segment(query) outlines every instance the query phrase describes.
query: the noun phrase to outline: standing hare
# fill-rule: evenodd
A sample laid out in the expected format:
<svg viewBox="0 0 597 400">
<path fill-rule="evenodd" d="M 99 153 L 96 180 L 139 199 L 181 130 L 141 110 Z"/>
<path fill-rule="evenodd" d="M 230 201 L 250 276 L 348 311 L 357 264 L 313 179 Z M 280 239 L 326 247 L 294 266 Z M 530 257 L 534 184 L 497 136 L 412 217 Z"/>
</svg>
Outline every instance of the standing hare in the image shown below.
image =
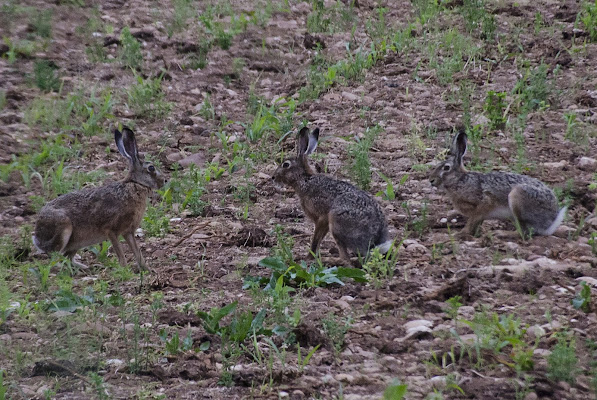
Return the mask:
<svg viewBox="0 0 597 400">
<path fill-rule="evenodd" d="M 293 188 L 300 199 L 301 205 L 305 213 L 315 224 L 315 230 L 311 246 L 311 253 L 316 254 L 320 244 L 326 234 L 330 231 L 339 248 L 340 256 L 351 264 L 348 248 L 354 251 L 360 256 L 365 256 L 372 247 L 378 247 L 383 254 L 390 249 L 392 242 L 388 237 L 387 223 L 380 206 L 369 194 L 348 183 L 320 174 L 315 173 L 309 164 L 307 157 L 316 149 L 319 135 L 319 128 L 311 132 L 305 127 L 298 134 L 297 157 L 285 160 L 277 169 L 272 177 L 274 181 Z"/>
<path fill-rule="evenodd" d="M 114 130 L 114 136 L 117 147 L 121 155 L 129 160 L 129 174 L 123 181 L 110 183 L 96 188 L 88 188 L 63 195 L 47 203 L 39 213 L 32 242 L 43 252 L 60 252 L 69 258 L 73 264 L 82 269 L 89 268 L 83 264 L 72 260 L 79 249 L 110 239 L 119 261 L 122 266 L 126 265 L 125 256 L 118 237 L 122 235 L 134 253 L 139 269 L 146 269 L 144 260 L 136 241 L 134 234 L 140 223 L 145 212 L 147 199 L 152 190 L 162 187 L 165 182 L 163 175 L 149 162 L 140 161 L 134 132 L 125 126 L 122 131 Z"/>
<path fill-rule="evenodd" d="M 467 135 L 462 131 L 454 139 L 449 151 L 447 159 L 436 167 L 429 177 L 432 186 L 445 189 L 452 202 L 454 207 L 468 219 L 463 232 L 472 235 L 476 234 L 480 226 L 485 219 L 512 219 L 517 222 L 525 234 L 552 235 L 565 217 L 566 207 L 559 209 L 556 198 L 552 190 L 535 178 L 519 174 L 500 172 L 483 173 L 469 172 L 463 167 L 463 158 L 467 148 Z"/>
</svg>

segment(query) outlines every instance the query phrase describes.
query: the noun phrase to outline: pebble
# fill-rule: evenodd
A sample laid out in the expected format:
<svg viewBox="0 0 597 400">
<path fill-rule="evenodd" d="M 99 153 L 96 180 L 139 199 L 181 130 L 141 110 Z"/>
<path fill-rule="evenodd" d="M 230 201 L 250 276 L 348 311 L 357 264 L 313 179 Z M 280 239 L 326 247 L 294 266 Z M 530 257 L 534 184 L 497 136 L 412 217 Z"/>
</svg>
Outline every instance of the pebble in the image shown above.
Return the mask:
<svg viewBox="0 0 597 400">
<path fill-rule="evenodd" d="M 335 380 L 346 383 L 351 383 L 356 379 L 352 375 L 344 373 L 341 373 L 334 376 Z"/>
<path fill-rule="evenodd" d="M 583 156 L 579 160 L 577 166 L 582 170 L 590 172 L 596 172 L 597 170 L 597 160 L 592 158 Z"/>
</svg>

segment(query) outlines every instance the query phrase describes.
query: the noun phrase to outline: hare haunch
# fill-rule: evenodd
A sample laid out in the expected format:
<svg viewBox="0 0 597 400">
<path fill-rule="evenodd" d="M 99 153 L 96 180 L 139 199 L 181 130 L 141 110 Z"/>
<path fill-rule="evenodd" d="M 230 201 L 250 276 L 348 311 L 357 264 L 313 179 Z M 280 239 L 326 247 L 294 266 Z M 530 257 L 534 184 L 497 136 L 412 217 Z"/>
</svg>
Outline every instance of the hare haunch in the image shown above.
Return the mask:
<svg viewBox="0 0 597 400">
<path fill-rule="evenodd" d="M 525 234 L 552 235 L 565 217 L 566 207 L 559 209 L 556 198 L 552 190 L 540 181 L 531 177 L 514 173 L 496 172 L 488 173 L 468 172 L 463 165 L 463 157 L 467 148 L 467 137 L 465 133 L 461 132 L 454 138 L 446 160 L 438 165 L 430 175 L 430 181 L 433 186 L 445 189 L 452 202 L 454 207 L 468 219 L 463 232 L 475 235 L 482 222 L 486 219 L 511 219 L 517 221 Z"/>
<path fill-rule="evenodd" d="M 326 234 L 330 231 L 339 248 L 340 256 L 350 263 L 349 249 L 364 257 L 371 248 L 378 247 L 382 253 L 387 252 L 393 243 L 388 237 L 387 223 L 380 206 L 369 194 L 348 183 L 320 174 L 315 173 L 309 164 L 307 156 L 313 152 L 317 146 L 319 134 L 319 128 L 309 133 L 308 128 L 303 128 L 298 134 L 297 157 L 285 160 L 277 169 L 272 177 L 274 181 L 293 188 L 300 199 L 301 205 L 305 213 L 315 224 L 315 230 L 311 246 L 311 253 L 316 254 L 320 244 Z"/>
<path fill-rule="evenodd" d="M 118 257 L 119 262 L 123 267 L 126 263 L 123 250 L 118 237 L 122 235 L 134 253 L 139 268 L 145 269 L 145 263 L 134 235 L 145 213 L 147 199 L 152 190 L 162 187 L 165 181 L 163 176 L 152 163 L 140 160 L 133 131 L 126 127 L 121 131 L 115 129 L 114 136 L 117 147 L 121 155 L 129 160 L 129 174 L 124 180 L 95 188 L 90 188 L 65 194 L 47 203 L 39 213 L 33 238 L 34 245 L 43 252 L 60 252 L 69 258 L 73 264 L 84 269 L 88 268 L 83 264 L 73 261 L 76 252 L 80 249 L 109 239 Z"/>
</svg>

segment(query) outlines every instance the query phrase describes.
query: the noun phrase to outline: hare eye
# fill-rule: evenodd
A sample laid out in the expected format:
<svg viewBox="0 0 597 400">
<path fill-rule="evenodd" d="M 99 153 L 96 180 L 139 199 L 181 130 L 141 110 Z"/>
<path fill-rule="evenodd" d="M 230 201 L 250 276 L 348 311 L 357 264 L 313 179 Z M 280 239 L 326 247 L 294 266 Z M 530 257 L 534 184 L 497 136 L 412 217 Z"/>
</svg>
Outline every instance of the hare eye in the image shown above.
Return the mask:
<svg viewBox="0 0 597 400">
<path fill-rule="evenodd" d="M 282 164 L 282 168 L 289 168 L 290 166 L 290 161 L 286 161 Z"/>
<path fill-rule="evenodd" d="M 153 165 L 149 165 L 147 169 L 148 169 L 149 172 L 155 172 L 155 167 Z"/>
<path fill-rule="evenodd" d="M 448 165 L 444 165 L 442 169 L 445 171 L 449 171 L 450 170 L 450 166 Z"/>
</svg>

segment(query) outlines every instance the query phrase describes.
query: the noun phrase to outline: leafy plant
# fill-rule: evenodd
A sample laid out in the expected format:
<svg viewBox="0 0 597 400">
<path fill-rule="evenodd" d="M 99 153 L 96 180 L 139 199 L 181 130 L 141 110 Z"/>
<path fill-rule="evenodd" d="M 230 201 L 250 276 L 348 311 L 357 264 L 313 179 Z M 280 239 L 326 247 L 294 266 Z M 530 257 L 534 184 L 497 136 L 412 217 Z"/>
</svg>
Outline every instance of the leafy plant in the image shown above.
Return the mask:
<svg viewBox="0 0 597 400">
<path fill-rule="evenodd" d="M 552 92 L 551 82 L 548 79 L 548 64 L 542 63 L 533 69 L 528 68 L 522 78 L 518 80 L 512 92 L 519 96 L 518 104 L 522 113 L 526 113 L 533 110 L 540 109 L 546 109 L 549 105 L 549 98 Z"/>
<path fill-rule="evenodd" d="M 575 309 L 579 309 L 588 314 L 591 310 L 591 289 L 589 285 L 584 281 L 579 282 L 581 286 L 581 290 L 571 302 Z"/>
<path fill-rule="evenodd" d="M 377 126 L 367 128 L 364 133 L 364 137 L 349 146 L 348 153 L 352 160 L 350 166 L 350 171 L 353 178 L 361 189 L 367 190 L 369 188 L 371 181 L 371 163 L 369 157 L 369 153 L 377 136 L 380 134 L 383 129 L 380 125 L 375 125 Z"/>
<path fill-rule="evenodd" d="M 6 91 L 4 90 L 0 90 L 0 111 L 2 111 L 5 107 L 7 103 Z"/>
<path fill-rule="evenodd" d="M 484 105 L 484 109 L 490 121 L 490 129 L 494 130 L 497 129 L 501 129 L 504 127 L 507 120 L 505 114 L 504 114 L 506 107 L 505 101 L 506 97 L 506 92 L 501 92 L 489 91 L 487 95 L 486 100 Z"/>
<path fill-rule="evenodd" d="M 164 343 L 166 355 L 176 355 L 182 352 L 188 351 L 192 349 L 193 341 L 190 330 L 188 330 L 187 335 L 181 342 L 178 332 L 176 332 L 172 335 L 171 339 L 168 339 L 168 333 L 165 328 L 162 328 L 159 333 L 159 336 L 163 343 Z"/>
<path fill-rule="evenodd" d="M 41 90 L 45 92 L 57 91 L 61 88 L 61 83 L 60 79 L 56 76 L 55 72 L 57 68 L 55 64 L 47 60 L 37 60 L 34 64 L 34 77 L 33 79 L 36 86 Z"/>
<path fill-rule="evenodd" d="M 286 285 L 296 285 L 302 287 L 315 287 L 333 284 L 344 285 L 343 279 L 351 278 L 357 282 L 365 282 L 366 280 L 364 271 L 358 269 L 341 267 L 326 267 L 320 262 L 316 262 L 309 265 L 302 260 L 300 264 L 293 261 L 289 262 L 277 257 L 268 257 L 263 259 L 259 263 L 260 266 L 271 269 L 272 273 L 270 277 L 259 277 L 249 276 L 245 278 L 243 288 L 247 289 L 253 285 L 264 286 L 264 290 L 274 290 L 280 280 Z"/>
<path fill-rule="evenodd" d="M 558 342 L 553 348 L 551 353 L 548 357 L 548 367 L 547 376 L 554 381 L 563 381 L 574 384 L 578 371 L 577 367 L 578 361 L 576 354 L 576 343 L 573 337 L 569 339 L 564 335 L 559 335 Z"/>
<path fill-rule="evenodd" d="M 0 370 L 0 400 L 5 400 L 6 398 L 7 388 L 4 384 L 4 379 L 5 371 L 1 369 Z"/>
<path fill-rule="evenodd" d="M 463 304 L 459 301 L 462 300 L 462 296 L 458 295 L 456 295 L 446 300 L 447 305 L 448 303 L 448 308 L 443 311 L 451 318 L 451 319 L 455 321 L 458 316 L 458 312 L 460 308 Z"/>
<path fill-rule="evenodd" d="M 399 249 L 402 245 L 402 241 L 397 245 L 393 245 L 384 255 L 380 252 L 379 248 L 375 248 L 370 251 L 363 266 L 363 270 L 368 275 L 366 275 L 376 288 L 381 287 L 385 282 L 389 282 L 394 276 L 394 271 L 399 253 Z"/>
<path fill-rule="evenodd" d="M 31 23 L 33 27 L 36 34 L 41 37 L 46 39 L 51 37 L 52 33 L 52 9 L 47 9 L 45 10 L 40 10 L 35 12 Z"/>
<path fill-rule="evenodd" d="M 394 380 L 384 391 L 383 396 L 383 400 L 401 400 L 405 398 L 408 388 L 408 384 L 401 384 L 399 380 Z"/>
<path fill-rule="evenodd" d="M 238 343 L 244 342 L 250 333 L 259 334 L 271 335 L 271 332 L 263 327 L 263 323 L 267 312 L 264 308 L 255 315 L 249 310 L 236 314 L 228 325 L 221 326 L 220 323 L 222 319 L 233 313 L 236 309 L 238 302 L 234 302 L 220 308 L 212 308 L 209 312 L 201 311 L 197 312 L 198 317 L 202 319 L 204 328 L 209 334 L 216 334 L 227 340 Z"/>
<path fill-rule="evenodd" d="M 345 340 L 345 336 L 348 331 L 352 325 L 352 318 L 340 318 L 332 314 L 323 318 L 321 322 L 323 330 L 330 340 L 336 352 L 339 353 L 342 349 L 344 345 Z"/>
<path fill-rule="evenodd" d="M 386 186 L 385 190 L 376 192 L 376 196 L 381 196 L 384 200 L 391 201 L 395 200 L 396 197 L 395 192 L 394 185 L 390 178 L 381 173 L 382 172 L 377 171 L 378 175 L 386 182 Z M 409 175 L 405 173 L 400 180 L 397 186 L 398 189 L 405 184 L 409 177 Z"/>
<path fill-rule="evenodd" d="M 130 32 L 130 28 L 127 26 L 122 29 L 120 37 L 121 49 L 119 57 L 121 64 L 125 67 L 137 70 L 141 68 L 143 60 L 143 56 L 141 50 L 141 45 Z"/>
<path fill-rule="evenodd" d="M 584 8 L 579 14 L 577 18 L 582 22 L 589 35 L 590 40 L 594 42 L 597 41 L 597 0 L 593 3 L 589 2 L 584 3 Z"/>
<path fill-rule="evenodd" d="M 154 119 L 162 118 L 172 110 L 173 105 L 165 100 L 165 96 L 161 86 L 163 74 L 159 77 L 154 79 L 150 78 L 144 79 L 140 76 L 135 77 L 137 82 L 130 87 L 127 91 L 127 104 L 138 116 Z"/>
</svg>

